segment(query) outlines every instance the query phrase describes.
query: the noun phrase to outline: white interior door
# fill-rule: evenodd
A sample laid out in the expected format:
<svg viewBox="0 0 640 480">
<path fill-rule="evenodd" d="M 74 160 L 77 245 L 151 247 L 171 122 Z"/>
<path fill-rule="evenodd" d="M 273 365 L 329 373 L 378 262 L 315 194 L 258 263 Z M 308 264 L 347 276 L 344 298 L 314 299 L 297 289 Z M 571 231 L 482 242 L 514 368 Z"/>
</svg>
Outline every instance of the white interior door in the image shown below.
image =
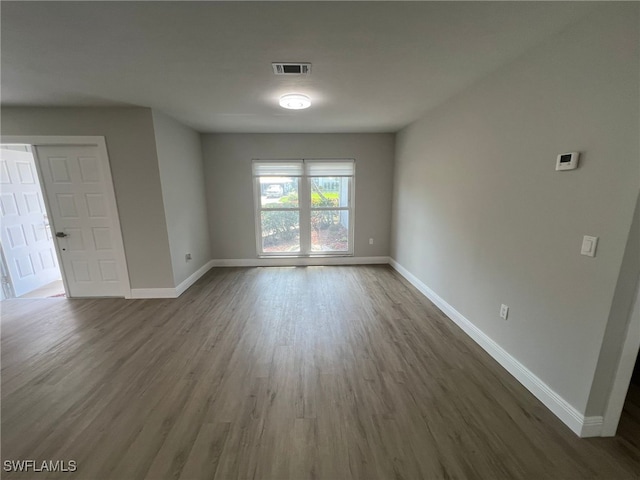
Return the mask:
<svg viewBox="0 0 640 480">
<path fill-rule="evenodd" d="M 37 145 L 35 149 L 40 168 L 44 192 L 47 198 L 61 262 L 63 267 L 67 295 L 71 297 L 92 297 L 127 296 L 128 281 L 124 255 L 108 160 L 97 146 Z"/>
<path fill-rule="evenodd" d="M 58 263 L 41 192 L 34 160 L 32 153 L 26 148 L 22 151 L 4 148 L 0 149 L 0 177 L 1 191 L 0 195 L 1 239 L 6 261 L 6 265 L 16 297 L 20 296 L 61 278 Z"/>
</svg>

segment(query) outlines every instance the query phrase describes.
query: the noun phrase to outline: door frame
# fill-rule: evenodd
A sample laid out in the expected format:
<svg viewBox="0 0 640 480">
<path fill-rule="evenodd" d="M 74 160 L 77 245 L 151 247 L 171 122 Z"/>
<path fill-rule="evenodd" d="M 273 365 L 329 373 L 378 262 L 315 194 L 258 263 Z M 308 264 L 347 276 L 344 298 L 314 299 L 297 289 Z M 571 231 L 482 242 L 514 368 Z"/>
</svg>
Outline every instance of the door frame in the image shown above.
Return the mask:
<svg viewBox="0 0 640 480">
<path fill-rule="evenodd" d="M 114 250 L 119 266 L 119 273 L 122 279 L 122 294 L 124 298 L 132 298 L 130 282 L 119 215 L 106 143 L 104 136 L 53 136 L 31 135 L 1 135 L 0 144 L 25 144 L 31 146 L 42 192 L 46 192 L 46 188 L 39 164 L 36 147 L 41 146 L 92 146 L 97 147 L 107 186 L 106 201 L 109 213 L 113 220 Z M 69 292 L 67 281 L 67 274 L 64 268 L 58 242 L 54 241 L 55 248 L 66 292 Z M 52 231 L 56 230 L 53 218 L 50 213 L 51 210 L 46 193 L 43 198 Z"/>
</svg>

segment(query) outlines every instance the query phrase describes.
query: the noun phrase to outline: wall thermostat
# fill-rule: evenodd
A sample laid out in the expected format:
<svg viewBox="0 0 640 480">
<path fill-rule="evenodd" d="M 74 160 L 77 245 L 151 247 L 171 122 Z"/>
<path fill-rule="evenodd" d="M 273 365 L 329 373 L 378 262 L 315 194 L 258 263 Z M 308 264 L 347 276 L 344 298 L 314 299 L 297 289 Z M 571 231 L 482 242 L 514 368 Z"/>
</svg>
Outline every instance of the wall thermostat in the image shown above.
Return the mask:
<svg viewBox="0 0 640 480">
<path fill-rule="evenodd" d="M 556 170 L 569 170 L 576 169 L 578 165 L 579 152 L 572 152 L 558 155 L 556 165 Z"/>
</svg>

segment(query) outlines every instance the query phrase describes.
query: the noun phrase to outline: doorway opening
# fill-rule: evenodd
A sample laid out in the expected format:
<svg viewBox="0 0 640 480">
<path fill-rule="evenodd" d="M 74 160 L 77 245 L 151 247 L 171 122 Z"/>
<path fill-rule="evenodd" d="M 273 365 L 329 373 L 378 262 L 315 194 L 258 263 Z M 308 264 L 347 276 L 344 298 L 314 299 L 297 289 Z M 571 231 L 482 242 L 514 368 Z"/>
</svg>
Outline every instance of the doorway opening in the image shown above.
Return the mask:
<svg viewBox="0 0 640 480">
<path fill-rule="evenodd" d="M 2 280 L 1 299 L 14 298 L 36 298 L 65 297 L 66 294 L 43 194 L 31 146 L 22 144 L 2 144 L 0 148 L 0 260 Z"/>
<path fill-rule="evenodd" d="M 618 426 L 617 435 L 640 447 L 637 439 L 637 435 L 640 430 L 640 355 L 637 355 L 625 401 Z"/>
</svg>

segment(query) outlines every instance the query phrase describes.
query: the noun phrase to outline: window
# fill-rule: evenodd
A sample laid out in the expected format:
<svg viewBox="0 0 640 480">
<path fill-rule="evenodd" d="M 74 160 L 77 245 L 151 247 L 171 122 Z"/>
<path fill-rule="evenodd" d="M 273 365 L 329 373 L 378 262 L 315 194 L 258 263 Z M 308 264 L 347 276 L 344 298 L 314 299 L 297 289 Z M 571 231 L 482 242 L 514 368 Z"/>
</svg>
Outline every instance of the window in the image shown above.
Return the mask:
<svg viewBox="0 0 640 480">
<path fill-rule="evenodd" d="M 257 246 L 258 256 L 302 256 L 353 255 L 353 200 L 354 160 L 301 160 L 277 161 L 255 160 L 253 164 L 255 191 Z"/>
</svg>

